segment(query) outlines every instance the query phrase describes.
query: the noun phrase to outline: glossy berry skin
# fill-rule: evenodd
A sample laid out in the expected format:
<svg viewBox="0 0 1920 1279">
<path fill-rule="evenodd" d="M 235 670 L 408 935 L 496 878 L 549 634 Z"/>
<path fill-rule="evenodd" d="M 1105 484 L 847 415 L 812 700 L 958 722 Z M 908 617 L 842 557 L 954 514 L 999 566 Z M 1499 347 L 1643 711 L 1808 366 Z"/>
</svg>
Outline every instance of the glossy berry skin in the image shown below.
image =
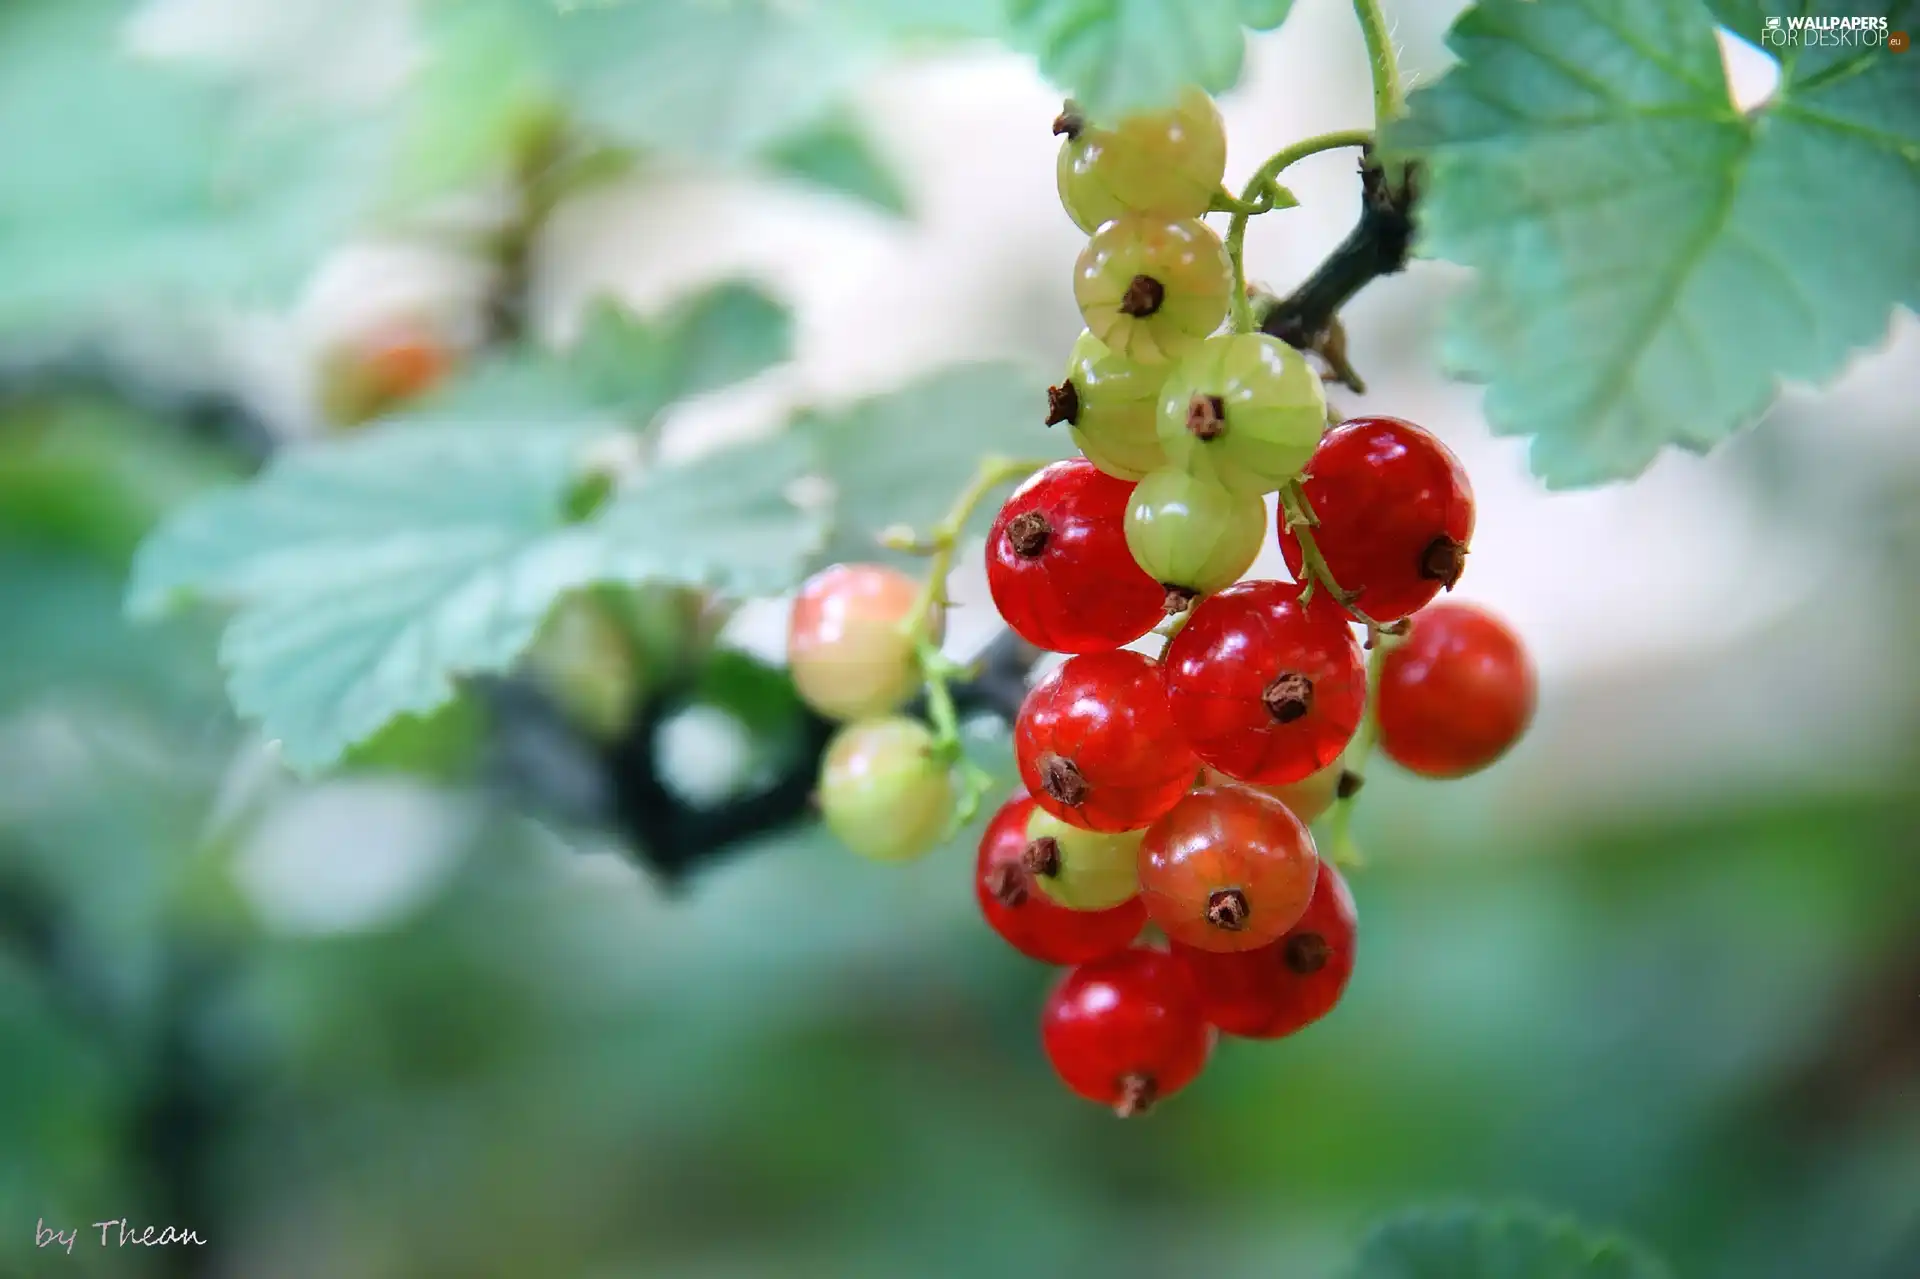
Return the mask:
<svg viewBox="0 0 1920 1279">
<path fill-rule="evenodd" d="M 1359 724 L 1364 709 L 1366 678 L 1362 655 L 1344 611 L 1321 589 L 1302 607 L 1296 584 L 1260 580 L 1240 583 L 1202 601 L 1170 645 L 1165 658 L 1169 704 L 1183 735 L 1202 760 L 1236 780 L 1268 786 L 1300 781 L 1337 760 Z"/>
<path fill-rule="evenodd" d="M 1127 116 L 1108 129 L 1086 121 L 1071 103 L 1055 126 L 1065 136 L 1057 161 L 1057 184 L 1063 206 L 1081 230 L 1091 234 L 1103 223 L 1129 213 L 1154 214 L 1170 218 L 1197 218 L 1206 212 L 1224 176 L 1227 144 L 1222 118 L 1210 97 L 1196 86 L 1187 88 L 1174 108 Z"/>
<path fill-rule="evenodd" d="M 1256 495 L 1273 492 L 1300 473 L 1312 457 L 1326 427 L 1326 406 L 1321 380 L 1296 349 L 1266 334 L 1227 334 L 1209 338 L 1182 358 L 1162 387 L 1158 432 L 1169 463 L 1235 492 Z"/>
<path fill-rule="evenodd" d="M 1357 919 L 1352 896 L 1334 866 L 1321 862 L 1310 903 L 1299 921 L 1280 940 L 1255 950 L 1235 952 L 1206 951 L 1173 942 L 1170 949 L 1188 973 L 1208 1021 L 1224 1033 L 1246 1038 L 1273 1039 L 1287 1036 L 1323 1018 L 1341 999 L 1353 971 Z"/>
<path fill-rule="evenodd" d="M 1149 828 L 1141 846 L 1139 876 L 1142 900 L 1151 919 L 1174 941 L 1207 951 L 1242 951 L 1257 949 L 1280 938 L 1300 920 L 1312 897 L 1318 864 L 1317 850 L 1305 825 L 1277 800 L 1247 787 L 1202 788 L 1189 794 Z"/>
<path fill-rule="evenodd" d="M 1057 652 L 1084 653 L 1117 648 L 1143 635 L 1163 618 L 1164 590 L 1136 566 L 1125 540 L 1124 517 L 1133 485 L 1104 474 L 1082 458 L 1054 463 L 1033 475 L 1008 498 L 990 530 L 986 550 L 988 586 L 999 613 L 1015 632 L 1035 646 Z"/>
<path fill-rule="evenodd" d="M 1038 806 L 1027 823 L 1026 865 L 1037 889 L 1056 904 L 1075 911 L 1104 911 L 1138 898 L 1138 852 L 1143 832 L 1138 830 L 1109 833 L 1084 830 L 1067 823 Z"/>
<path fill-rule="evenodd" d="M 1123 832 L 1146 827 L 1174 805 L 1198 776 L 1200 761 L 1187 749 L 1172 721 L 1160 666 L 1136 652 L 1123 650 L 1072 657 L 1053 671 L 1027 694 L 1014 729 L 1014 751 L 1025 787 L 1040 806 L 1069 825 L 1092 831 Z"/>
<path fill-rule="evenodd" d="M 1215 1039 L 1180 963 L 1166 952 L 1136 947 L 1082 965 L 1069 972 L 1049 995 L 1042 1013 L 1042 1041 L 1048 1060 L 1067 1087 L 1085 1099 L 1110 1107 L 1123 1117 L 1137 1115 L 1184 1088 L 1202 1071 Z"/>
<path fill-rule="evenodd" d="M 921 583 L 897 570 L 873 564 L 840 564 L 815 573 L 800 589 L 788 622 L 787 653 L 790 672 L 801 698 L 823 715 L 842 720 L 882 715 L 899 707 L 920 687 L 913 641 L 902 627 L 920 601 Z M 942 619 L 935 617 L 932 635 L 937 643 Z"/>
<path fill-rule="evenodd" d="M 897 717 L 863 721 L 845 726 L 832 739 L 822 760 L 818 794 L 824 823 L 850 850 L 874 860 L 892 862 L 912 860 L 932 850 L 945 834 L 954 806 L 954 790 L 949 767 L 935 755 L 933 738 L 926 726 L 912 719 Z"/>
<path fill-rule="evenodd" d="M 1454 778 L 1471 774 L 1495 762 L 1517 741 L 1532 720 L 1538 694 L 1535 669 L 1521 639 L 1501 618 L 1474 604 L 1449 601 L 1434 604 L 1414 615 L 1410 636 L 1390 650 L 1383 662 L 1376 710 L 1380 746 L 1391 759 L 1417 774 L 1434 778 Z"/>
<path fill-rule="evenodd" d="M 1168 589 L 1199 595 L 1214 593 L 1240 579 L 1251 567 L 1265 541 L 1267 522 L 1266 506 L 1257 495 L 1236 494 L 1170 465 L 1156 470 L 1138 483 L 1129 503 L 1125 527 L 1127 544 L 1140 568 Z"/>
<path fill-rule="evenodd" d="M 1397 620 L 1423 607 L 1459 579 L 1474 527 L 1475 509 L 1469 480 L 1457 457 L 1437 438 L 1416 425 L 1396 418 L 1372 417 L 1349 420 L 1328 433 L 1313 456 L 1303 490 L 1318 522 L 1314 538 L 1340 588 L 1360 593 L 1352 605 L 1378 623 Z M 1279 541 L 1291 572 L 1298 578 L 1303 565 L 1299 543 L 1280 520 Z"/>
<path fill-rule="evenodd" d="M 1142 364 L 1165 364 L 1199 345 L 1225 319 L 1231 287 L 1231 265 L 1220 238 L 1198 218 L 1173 220 L 1131 215 L 1105 223 L 1089 240 L 1074 266 L 1074 293 L 1087 328 L 1118 357 Z"/>
<path fill-rule="evenodd" d="M 1124 480 L 1135 480 L 1165 464 L 1156 426 L 1160 389 L 1165 377 L 1165 365 L 1142 365 L 1117 357 L 1089 332 L 1083 332 L 1072 349 L 1063 382 L 1049 391 L 1048 423 L 1069 422 L 1073 440 L 1088 460 L 1105 473 Z"/>
<path fill-rule="evenodd" d="M 1340 781 L 1346 770 L 1342 759 L 1336 759 L 1333 763 L 1297 782 L 1266 785 L 1238 782 L 1211 768 L 1206 770 L 1203 785 L 1244 785 L 1280 800 L 1304 823 L 1312 823 L 1329 809 L 1339 796 Z"/>
<path fill-rule="evenodd" d="M 1136 894 L 1111 909 L 1094 911 L 1067 909 L 1036 890 L 1023 861 L 1029 841 L 1027 824 L 1036 807 L 1029 797 L 1020 795 L 1006 801 L 989 822 L 979 845 L 974 878 L 976 896 L 983 916 L 999 936 L 1021 953 L 1043 962 L 1062 965 L 1082 963 L 1124 950 L 1145 926 L 1145 911 Z"/>
</svg>

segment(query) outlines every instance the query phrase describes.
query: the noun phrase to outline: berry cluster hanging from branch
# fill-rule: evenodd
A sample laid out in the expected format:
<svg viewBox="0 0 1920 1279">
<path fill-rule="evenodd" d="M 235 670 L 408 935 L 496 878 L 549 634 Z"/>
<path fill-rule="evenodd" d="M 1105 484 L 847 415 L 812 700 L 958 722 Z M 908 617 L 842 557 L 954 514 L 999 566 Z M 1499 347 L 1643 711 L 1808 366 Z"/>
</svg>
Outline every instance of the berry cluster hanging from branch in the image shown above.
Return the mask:
<svg viewBox="0 0 1920 1279">
<path fill-rule="evenodd" d="M 1013 733 L 1023 791 L 997 809 L 980 843 L 974 887 L 987 922 L 1024 954 L 1073 968 L 1046 1003 L 1042 1041 L 1069 1088 L 1129 1116 L 1180 1090 L 1201 1071 L 1216 1031 L 1264 1039 L 1293 1034 L 1334 1007 L 1353 967 L 1356 912 L 1337 863 L 1357 861 L 1346 826 L 1374 743 L 1418 773 L 1455 776 L 1493 763 L 1524 730 L 1533 706 L 1532 668 L 1509 629 L 1479 609 L 1433 602 L 1464 573 L 1474 523 L 1471 489 L 1457 458 L 1435 437 L 1409 421 L 1369 416 L 1330 427 L 1323 379 L 1300 346 L 1357 390 L 1334 312 L 1364 280 L 1350 264 L 1323 270 L 1264 318 L 1292 341 L 1263 330 L 1248 293 L 1242 258 L 1249 220 L 1295 203 L 1278 179 L 1293 162 L 1326 149 L 1372 146 L 1371 131 L 1329 133 L 1285 149 L 1261 165 L 1238 198 L 1222 187 L 1227 149 L 1222 119 L 1207 93 L 1190 86 L 1171 109 L 1101 122 L 1070 101 L 1056 120 L 1060 200 L 1089 239 L 1074 268 L 1073 291 L 1086 325 L 1038 419 L 1069 428 L 1082 456 L 1042 466 L 990 458 L 928 538 L 901 542 L 933 556 L 924 587 L 876 566 L 828 569 L 803 590 L 789 649 L 800 688 L 819 710 L 891 713 L 906 699 L 916 663 L 931 721 L 854 716 L 826 755 L 820 794 L 827 823 L 857 850 L 889 861 L 929 850 L 983 798 L 986 779 L 962 755 L 947 682 L 960 671 L 938 650 L 942 596 L 960 528 L 987 492 L 1010 476 L 1033 471 L 1003 504 L 985 544 L 988 589 L 1003 620 L 1025 642 L 1068 657 L 1026 694 Z M 1364 3 L 1382 120 L 1401 109 L 1396 75 L 1373 8 Z M 1413 176 L 1370 165 L 1367 200 L 1407 215 Z M 1245 580 L 1272 528 L 1294 580 Z M 1396 270 L 1406 247 L 1402 230 L 1391 261 L 1375 255 L 1368 271 Z M 1165 936 L 1165 950 L 1137 944 L 1147 924 Z M 1324 860 L 1308 824 L 1326 815 Z M 1127 647 L 1156 633 L 1163 638 L 1152 655 Z M 1224 240 L 1203 219 L 1229 214 Z"/>
</svg>

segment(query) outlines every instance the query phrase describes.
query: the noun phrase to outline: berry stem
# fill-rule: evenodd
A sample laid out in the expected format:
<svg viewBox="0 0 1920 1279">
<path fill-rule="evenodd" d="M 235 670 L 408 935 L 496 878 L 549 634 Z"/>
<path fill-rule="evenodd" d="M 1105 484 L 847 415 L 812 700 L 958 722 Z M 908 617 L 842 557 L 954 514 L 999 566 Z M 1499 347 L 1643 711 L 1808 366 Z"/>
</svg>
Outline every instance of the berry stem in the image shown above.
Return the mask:
<svg viewBox="0 0 1920 1279">
<path fill-rule="evenodd" d="M 1374 634 L 1381 630 L 1379 624 L 1351 604 L 1352 595 L 1339 586 L 1318 546 L 1313 530 L 1319 524 L 1299 479 L 1295 478 L 1280 489 L 1279 496 L 1288 531 L 1296 538 L 1302 554 L 1301 600 L 1308 601 L 1315 589 L 1322 589 Z"/>
<path fill-rule="evenodd" d="M 894 542 L 911 542 L 913 550 L 930 555 L 927 579 L 918 600 L 901 625 L 914 642 L 915 660 L 926 692 L 927 714 L 934 732 L 935 751 L 960 773 L 953 828 L 964 826 L 977 813 L 981 799 L 995 784 L 993 776 L 965 755 L 951 685 L 955 678 L 970 678 L 972 671 L 947 657 L 932 636 L 934 612 L 945 604 L 945 589 L 958 543 L 973 512 L 995 488 L 1047 466 L 1047 461 L 990 455 L 981 459 L 972 478 L 925 538 L 914 538 L 909 530 Z"/>
<path fill-rule="evenodd" d="M 1344 755 L 1341 792 L 1329 811 L 1326 831 L 1329 858 L 1338 866 L 1356 868 L 1365 863 L 1350 833 L 1353 808 L 1365 779 L 1364 770 L 1378 739 L 1377 699 L 1385 657 L 1400 637 L 1391 632 L 1376 632 L 1367 667 L 1367 692 L 1363 717 Z"/>
<path fill-rule="evenodd" d="M 1240 199 L 1224 210 L 1232 214 L 1225 243 L 1233 270 L 1233 290 L 1231 300 L 1231 318 L 1233 332 L 1251 332 L 1257 327 L 1247 294 L 1243 257 L 1246 230 L 1250 216 L 1280 207 L 1276 183 L 1279 174 L 1297 161 L 1324 151 L 1350 146 L 1367 146 L 1373 141 L 1370 130 L 1342 130 L 1316 135 L 1295 143 L 1271 156 L 1249 180 Z"/>
<path fill-rule="evenodd" d="M 1208 211 L 1252 216 L 1269 211 L 1271 206 L 1256 199 L 1243 200 L 1235 197 L 1223 186 L 1212 198 Z"/>
<path fill-rule="evenodd" d="M 959 772 L 959 785 L 951 829 L 957 831 L 976 815 L 981 799 L 995 784 L 992 775 L 965 755 L 958 716 L 950 685 L 955 677 L 969 677 L 972 672 L 966 667 L 947 658 L 930 636 L 922 634 L 915 642 L 915 655 L 926 691 L 927 714 L 934 733 L 933 748 L 939 758 Z"/>
<path fill-rule="evenodd" d="M 1361 27 L 1368 52 L 1373 85 L 1376 124 L 1381 125 L 1405 113 L 1405 105 L 1390 30 L 1378 0 L 1354 0 L 1354 10 Z"/>
<path fill-rule="evenodd" d="M 972 478 L 940 521 L 934 525 L 925 538 L 915 540 L 913 549 L 931 555 L 927 580 L 920 599 L 902 625 L 915 638 L 926 635 L 934 612 L 944 601 L 946 584 L 960 537 L 975 509 L 997 487 L 1030 474 L 1049 464 L 1047 460 L 1019 459 L 989 454 L 981 459 Z"/>
</svg>

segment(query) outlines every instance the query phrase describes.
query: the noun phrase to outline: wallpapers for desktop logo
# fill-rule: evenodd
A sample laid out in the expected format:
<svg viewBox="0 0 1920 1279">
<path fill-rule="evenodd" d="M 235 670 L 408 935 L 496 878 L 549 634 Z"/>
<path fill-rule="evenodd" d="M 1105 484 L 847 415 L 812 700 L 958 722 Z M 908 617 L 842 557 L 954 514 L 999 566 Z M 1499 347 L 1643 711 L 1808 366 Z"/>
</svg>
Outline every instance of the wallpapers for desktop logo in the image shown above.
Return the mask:
<svg viewBox="0 0 1920 1279">
<path fill-rule="evenodd" d="M 1884 16 L 1769 16 L 1760 35 L 1762 46 L 1779 49 L 1826 46 L 1864 48 L 1885 47 L 1894 52 L 1905 52 L 1910 46 L 1909 34 L 1890 30 L 1890 20 Z"/>
</svg>

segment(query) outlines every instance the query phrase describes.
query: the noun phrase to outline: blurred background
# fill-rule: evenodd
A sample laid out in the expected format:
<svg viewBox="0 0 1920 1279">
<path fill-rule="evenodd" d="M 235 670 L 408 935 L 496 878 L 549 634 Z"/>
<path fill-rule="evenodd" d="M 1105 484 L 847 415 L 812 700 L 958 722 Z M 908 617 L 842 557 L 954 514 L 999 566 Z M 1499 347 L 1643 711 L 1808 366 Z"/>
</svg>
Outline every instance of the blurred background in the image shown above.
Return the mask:
<svg viewBox="0 0 1920 1279">
<path fill-rule="evenodd" d="M 627 44 L 583 49 L 543 1 L 3 0 L 0 37 L 0 1274 L 269 1277 L 1333 1276 L 1377 1217 L 1434 1202 L 1533 1202 L 1637 1235 L 1695 1279 L 1911 1279 L 1920 1274 L 1920 572 L 1920 324 L 1907 314 L 1831 388 L 1791 388 L 1764 422 L 1706 458 L 1669 454 L 1634 483 L 1549 495 L 1439 367 L 1437 332 L 1457 275 L 1431 262 L 1368 288 L 1344 314 L 1369 394 L 1335 402 L 1425 423 L 1465 459 L 1481 514 L 1463 594 L 1504 611 L 1534 647 L 1543 695 L 1531 737 L 1490 773 L 1442 786 L 1377 771 L 1358 810 L 1360 960 L 1339 1014 L 1292 1042 L 1223 1042 L 1205 1078 L 1149 1121 L 1122 1124 L 1057 1087 L 1035 1031 L 1050 973 L 1008 951 L 975 916 L 969 836 L 907 868 L 863 864 L 812 827 L 791 773 L 819 742 L 779 671 L 780 601 L 722 609 L 679 591 L 633 591 L 557 617 L 522 673 L 375 738 L 331 781 L 297 782 L 228 709 L 209 617 L 135 629 L 121 618 L 124 577 L 139 537 L 178 502 L 533 346 L 565 346 L 601 296 L 650 314 L 714 280 L 749 278 L 793 309 L 793 359 L 670 414 L 666 447 L 693 450 L 892 391 L 953 364 L 1002 360 L 1051 374 L 1080 328 L 1067 280 L 1080 239 L 1053 195 L 1055 93 L 1016 55 L 862 17 L 859 40 L 804 4 L 640 0 Z M 1368 119 L 1365 53 L 1342 0 L 1300 0 L 1282 32 L 1252 40 L 1243 84 L 1225 100 L 1232 186 L 1289 140 Z M 1349 230 L 1358 198 L 1350 157 L 1326 155 L 1289 178 L 1302 206 L 1254 225 L 1249 272 L 1284 293 Z M 34 1229 L 120 1219 L 196 1230 L 203 1249 L 36 1249 Z M 1389 3 L 1407 69 L 1436 76 L 1454 3 Z M 957 578 L 952 650 L 972 657 L 997 631 L 972 556 Z M 597 144 L 551 189 L 527 178 L 560 121 Z M 982 394 L 928 410 L 945 448 L 1009 400 Z M 981 714 L 978 757 L 1007 773 L 1004 730 Z M 1738 57 L 1740 91 L 1764 94 L 1765 65 Z"/>
</svg>

